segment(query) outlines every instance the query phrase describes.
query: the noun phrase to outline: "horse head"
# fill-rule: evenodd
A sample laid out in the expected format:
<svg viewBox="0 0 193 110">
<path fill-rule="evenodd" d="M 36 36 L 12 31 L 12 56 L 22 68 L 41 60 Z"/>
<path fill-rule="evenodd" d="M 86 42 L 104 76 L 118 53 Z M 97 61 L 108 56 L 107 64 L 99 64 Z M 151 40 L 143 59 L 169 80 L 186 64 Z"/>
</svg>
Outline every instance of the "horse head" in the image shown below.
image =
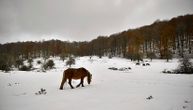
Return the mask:
<svg viewBox="0 0 193 110">
<path fill-rule="evenodd" d="M 90 84 L 92 79 L 92 74 L 89 73 L 87 77 L 87 81 L 89 85 Z"/>
</svg>

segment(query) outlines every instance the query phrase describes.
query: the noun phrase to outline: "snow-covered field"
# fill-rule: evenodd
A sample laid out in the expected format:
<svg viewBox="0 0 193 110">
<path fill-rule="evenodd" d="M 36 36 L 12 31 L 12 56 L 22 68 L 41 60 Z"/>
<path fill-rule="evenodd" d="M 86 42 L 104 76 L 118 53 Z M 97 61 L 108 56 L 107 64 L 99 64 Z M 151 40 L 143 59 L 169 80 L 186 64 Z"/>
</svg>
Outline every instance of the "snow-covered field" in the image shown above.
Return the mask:
<svg viewBox="0 0 193 110">
<path fill-rule="evenodd" d="M 65 66 L 65 62 L 63 62 L 58 58 L 54 58 L 55 65 L 56 69 L 50 70 L 46 72 L 42 72 L 32 71 L 30 72 L 14 71 L 7 73 L 0 72 L 0 110 L 193 110 L 193 75 L 188 75 L 164 74 L 160 72 L 166 69 L 171 70 L 176 68 L 178 64 L 178 60 L 174 60 L 167 62 L 164 60 L 154 60 L 150 62 L 151 66 L 138 66 L 133 62 L 129 60 L 120 58 L 116 58 L 108 59 L 106 56 L 101 59 L 93 56 L 91 60 L 89 57 L 81 57 L 76 59 L 76 65 L 73 65 L 73 67 L 84 67 L 91 72 L 93 77 L 91 84 L 89 86 L 85 79 L 85 87 L 81 87 L 74 89 L 70 89 L 70 86 L 67 84 L 64 85 L 64 90 L 59 90 L 60 83 L 62 79 L 63 72 L 67 67 Z M 119 68 L 124 67 L 130 67 L 133 69 L 125 71 L 113 70 L 107 69 L 110 67 L 115 67 Z M 46 89 L 47 94 L 43 95 L 35 95 L 42 88 Z M 73 86 L 77 85 L 80 81 L 73 81 Z M 37 63 L 35 66 L 38 67 Z"/>
</svg>

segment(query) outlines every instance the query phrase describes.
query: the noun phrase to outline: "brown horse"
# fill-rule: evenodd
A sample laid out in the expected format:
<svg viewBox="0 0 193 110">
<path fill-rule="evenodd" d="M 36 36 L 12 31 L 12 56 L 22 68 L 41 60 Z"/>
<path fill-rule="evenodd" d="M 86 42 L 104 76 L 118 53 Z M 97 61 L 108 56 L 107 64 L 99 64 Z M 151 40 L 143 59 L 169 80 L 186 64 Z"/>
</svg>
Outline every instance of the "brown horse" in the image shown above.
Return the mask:
<svg viewBox="0 0 193 110">
<path fill-rule="evenodd" d="M 87 81 L 89 85 L 91 83 L 92 75 L 91 73 L 90 75 L 90 72 L 84 68 L 76 68 L 78 69 L 73 68 L 69 68 L 67 69 L 63 72 L 63 77 L 60 87 L 61 91 L 63 88 L 63 86 L 67 79 L 69 80 L 69 83 L 68 83 L 72 89 L 74 88 L 71 83 L 72 79 L 78 80 L 79 79 L 80 79 L 80 83 L 75 87 L 79 87 L 81 84 L 83 88 L 84 86 L 83 82 L 84 84 L 84 78 L 87 77 Z"/>
</svg>

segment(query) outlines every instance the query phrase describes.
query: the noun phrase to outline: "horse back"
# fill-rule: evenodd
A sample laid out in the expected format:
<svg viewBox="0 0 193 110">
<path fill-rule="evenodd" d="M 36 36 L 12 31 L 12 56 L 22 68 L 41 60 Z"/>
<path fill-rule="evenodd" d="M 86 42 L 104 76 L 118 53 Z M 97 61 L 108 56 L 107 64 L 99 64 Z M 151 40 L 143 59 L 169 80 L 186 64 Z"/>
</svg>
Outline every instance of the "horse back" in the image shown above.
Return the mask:
<svg viewBox="0 0 193 110">
<path fill-rule="evenodd" d="M 85 70 L 81 68 L 76 69 L 74 68 L 68 68 L 68 69 L 64 71 L 64 76 L 67 78 L 73 79 L 77 79 L 84 78 L 86 75 Z"/>
</svg>

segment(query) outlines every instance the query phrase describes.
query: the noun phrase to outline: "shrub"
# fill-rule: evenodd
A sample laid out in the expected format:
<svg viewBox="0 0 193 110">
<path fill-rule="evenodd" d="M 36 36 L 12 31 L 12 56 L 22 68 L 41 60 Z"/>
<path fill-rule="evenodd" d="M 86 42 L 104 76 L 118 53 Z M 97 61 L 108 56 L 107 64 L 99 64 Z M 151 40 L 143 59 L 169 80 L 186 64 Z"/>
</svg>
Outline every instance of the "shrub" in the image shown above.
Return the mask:
<svg viewBox="0 0 193 110">
<path fill-rule="evenodd" d="M 16 67 L 21 71 L 28 71 L 32 70 L 33 64 L 32 66 L 33 59 L 28 59 L 27 61 L 29 64 L 29 66 L 23 64 L 23 60 L 19 59 L 16 61 Z"/>
<path fill-rule="evenodd" d="M 179 60 L 180 62 L 180 63 L 178 67 L 175 71 L 175 73 L 180 74 L 193 74 L 193 66 L 191 62 L 190 61 L 189 57 L 184 57 L 184 58 Z"/>
<path fill-rule="evenodd" d="M 52 60 L 48 60 L 44 65 L 43 63 L 43 68 L 44 70 L 53 69 L 55 64 L 54 65 L 54 61 Z"/>
<path fill-rule="evenodd" d="M 12 68 L 8 65 L 6 64 L 2 64 L 4 65 L 1 65 L 0 70 L 2 70 L 6 72 L 10 71 L 11 69 Z"/>
<path fill-rule="evenodd" d="M 118 70 L 118 68 L 114 67 L 110 67 L 107 69 L 114 70 Z"/>
<path fill-rule="evenodd" d="M 21 71 L 30 71 L 31 69 L 29 66 L 23 65 L 18 69 Z"/>
<path fill-rule="evenodd" d="M 41 88 L 39 92 L 38 90 L 37 94 L 36 92 L 35 95 L 43 95 L 47 94 L 46 89 Z"/>
<path fill-rule="evenodd" d="M 146 63 L 146 66 L 150 66 L 150 63 Z"/>
<path fill-rule="evenodd" d="M 42 63 L 39 59 L 37 62 L 37 64 L 41 64 Z"/>
<path fill-rule="evenodd" d="M 68 57 L 70 58 L 66 61 L 66 65 L 70 65 L 68 66 L 71 67 L 71 65 L 75 64 L 75 59 L 72 57 Z"/>
<path fill-rule="evenodd" d="M 175 72 L 165 69 L 161 72 L 164 73 L 171 74 Z"/>
<path fill-rule="evenodd" d="M 54 65 L 55 65 L 53 60 L 48 60 L 47 65 L 50 69 L 54 67 Z"/>
<path fill-rule="evenodd" d="M 140 65 L 139 61 L 138 63 L 137 61 L 136 65 Z"/>
</svg>

